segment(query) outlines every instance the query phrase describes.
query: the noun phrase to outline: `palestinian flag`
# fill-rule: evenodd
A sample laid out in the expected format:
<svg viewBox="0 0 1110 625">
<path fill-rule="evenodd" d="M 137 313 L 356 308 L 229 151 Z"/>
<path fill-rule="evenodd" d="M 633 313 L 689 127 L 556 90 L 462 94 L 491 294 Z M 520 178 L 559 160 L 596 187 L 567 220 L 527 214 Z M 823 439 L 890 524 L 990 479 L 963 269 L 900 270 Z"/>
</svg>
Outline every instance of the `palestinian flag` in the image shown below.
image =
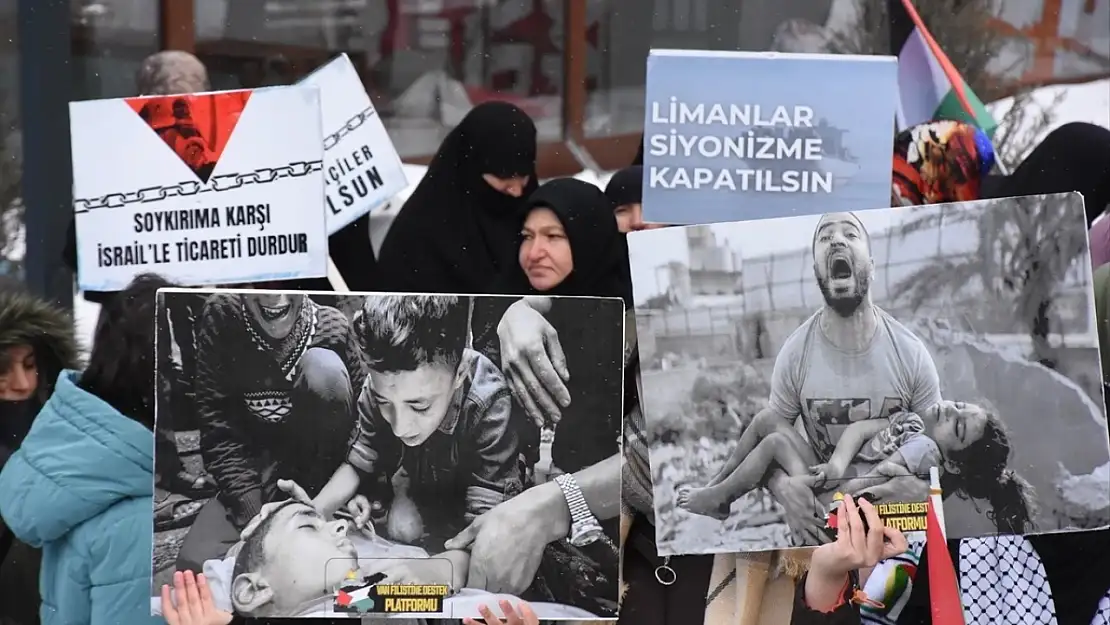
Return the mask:
<svg viewBox="0 0 1110 625">
<path fill-rule="evenodd" d="M 932 467 L 930 494 L 927 505 L 927 543 L 934 545 L 929 554 L 928 573 L 932 622 L 945 625 L 966 625 L 958 582 L 954 566 L 946 542 L 942 499 L 938 469 Z"/>
<path fill-rule="evenodd" d="M 988 136 L 992 136 L 997 124 L 982 102 L 970 88 L 928 31 L 910 0 L 887 0 L 891 27 L 891 51 L 898 59 L 900 102 L 897 121 L 900 130 L 925 122 L 941 120 L 953 120 L 971 124 L 983 130 Z"/>
</svg>

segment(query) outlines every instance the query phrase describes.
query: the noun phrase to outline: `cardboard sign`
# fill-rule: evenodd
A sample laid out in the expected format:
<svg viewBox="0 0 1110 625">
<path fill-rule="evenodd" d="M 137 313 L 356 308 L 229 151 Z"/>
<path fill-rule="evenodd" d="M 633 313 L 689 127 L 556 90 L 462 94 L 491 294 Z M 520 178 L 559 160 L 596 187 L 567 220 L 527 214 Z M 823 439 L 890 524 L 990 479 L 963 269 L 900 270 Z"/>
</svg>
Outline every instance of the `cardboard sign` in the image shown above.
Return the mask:
<svg viewBox="0 0 1110 625">
<path fill-rule="evenodd" d="M 939 469 L 947 537 L 960 538 L 1095 529 L 1110 525 L 1110 438 L 1104 413 L 1086 219 L 1081 195 L 1070 193 L 658 229 L 629 234 L 646 428 L 655 434 L 650 444 L 659 554 L 749 552 L 813 545 L 791 530 L 834 509 L 837 494 L 870 498 L 887 522 L 909 533 L 924 530 L 930 469 Z M 812 504 L 798 504 L 804 488 L 812 493 Z M 791 480 L 788 484 L 771 477 L 780 471 Z"/>
<path fill-rule="evenodd" d="M 619 298 L 553 297 L 535 305 L 513 296 L 341 294 L 292 291 L 168 289 L 159 292 L 156 423 L 160 435 L 200 441 L 185 461 L 212 476 L 222 490 L 216 498 L 183 502 L 191 493 L 179 493 L 155 508 L 152 589 L 157 591 L 182 559 L 203 566 L 218 607 L 250 617 L 418 614 L 418 618 L 450 619 L 479 618 L 477 604 L 528 599 L 543 620 L 615 618 L 618 593 L 617 519 L 593 527 L 581 514 L 566 537 L 579 543 L 531 541 L 549 557 L 530 586 L 544 588 L 544 595 L 503 596 L 483 579 L 467 577 L 466 556 L 487 557 L 500 549 L 487 531 L 472 542 L 464 539 L 473 520 L 500 506 L 495 531 L 534 521 L 556 505 L 580 510 L 573 485 L 559 484 L 555 501 L 538 505 L 523 494 L 530 487 L 586 471 L 612 478 L 590 487 L 581 479 L 586 508 L 616 510 L 620 497 L 620 436 L 623 416 L 624 304 Z M 517 371 L 501 366 L 495 329 L 503 323 L 533 340 L 539 331 L 565 354 L 567 404 L 549 420 L 519 408 L 531 401 Z M 249 599 L 231 589 L 245 572 L 274 590 L 270 599 Z M 299 501 L 281 506 L 289 496 L 279 480 L 295 483 L 318 502 L 318 510 Z M 178 459 L 155 453 L 154 464 L 163 470 Z M 243 537 L 243 549 L 232 551 L 227 535 Z M 205 521 L 219 510 L 217 524 Z"/>
<path fill-rule="evenodd" d="M 328 233 L 332 234 L 386 201 L 408 185 L 401 161 L 380 118 L 377 114 L 355 68 L 346 54 L 342 54 L 303 79 L 300 84 L 316 86 L 320 89 L 325 158 L 324 163 Z"/>
<path fill-rule="evenodd" d="M 652 50 L 647 61 L 643 208 L 645 221 L 672 224 L 710 223 L 889 206 L 894 122 L 898 99 L 896 59 L 892 57 L 662 50 Z"/>
<path fill-rule="evenodd" d="M 83 290 L 120 290 L 139 274 L 151 271 L 181 284 L 196 285 L 248 282 L 326 276 L 327 245 L 323 205 L 324 185 L 319 96 L 315 86 L 72 102 L 70 108 L 79 287 Z"/>
</svg>

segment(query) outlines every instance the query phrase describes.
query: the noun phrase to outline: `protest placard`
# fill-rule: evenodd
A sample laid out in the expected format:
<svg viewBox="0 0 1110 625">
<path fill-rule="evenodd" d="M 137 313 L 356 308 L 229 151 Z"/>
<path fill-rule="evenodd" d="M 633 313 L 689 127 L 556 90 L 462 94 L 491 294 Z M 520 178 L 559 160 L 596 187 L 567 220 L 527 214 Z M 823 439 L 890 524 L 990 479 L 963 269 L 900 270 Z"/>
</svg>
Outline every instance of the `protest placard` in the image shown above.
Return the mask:
<svg viewBox="0 0 1110 625">
<path fill-rule="evenodd" d="M 383 203 L 404 188 L 407 182 L 401 161 L 370 99 L 354 66 L 345 53 L 302 79 L 301 84 L 317 86 L 320 90 L 322 121 L 324 136 L 324 164 L 328 233 L 332 234 Z"/>
<path fill-rule="evenodd" d="M 533 421 L 515 408 L 528 400 L 497 363 L 500 342 L 470 339 L 532 321 L 513 315 L 520 296 L 329 293 L 294 291 L 167 289 L 159 291 L 156 429 L 165 438 L 201 436 L 186 462 L 212 476 L 222 489 L 216 497 L 189 505 L 182 493 L 154 509 L 152 609 L 159 610 L 158 589 L 177 570 L 205 571 L 217 606 L 248 618 L 313 617 L 415 613 L 422 619 L 479 618 L 476 603 L 528 599 L 543 620 L 615 618 L 618 593 L 617 519 L 593 517 L 589 510 L 616 510 L 620 500 L 620 437 L 623 409 L 625 311 L 618 298 L 546 297 L 549 340 L 561 343 L 571 376 L 565 383 L 569 399 L 557 426 Z M 468 576 L 468 558 L 508 558 L 519 549 L 548 555 L 513 597 L 494 594 L 502 590 L 483 576 Z M 573 511 L 566 542 L 550 545 L 543 535 L 510 543 L 486 540 L 486 536 L 568 508 Z M 537 504 L 523 492 L 548 480 L 557 497 Z M 154 470 L 164 475 L 180 458 L 157 449 Z M 296 484 L 318 505 L 282 504 Z M 598 481 L 584 492 L 570 475 L 592 472 Z M 245 586 L 270 589 L 264 593 L 238 592 Z"/>
<path fill-rule="evenodd" d="M 898 100 L 896 59 L 892 57 L 662 50 L 652 50 L 647 64 L 643 208 L 645 221 L 673 224 L 711 223 L 805 214 L 831 210 L 889 206 L 894 122 Z"/>
<path fill-rule="evenodd" d="M 800 532 L 814 512 L 830 512 L 837 494 L 871 498 L 887 522 L 907 532 L 921 531 L 930 468 L 941 471 L 947 536 L 961 538 L 1097 529 L 1110 525 L 1110 446 L 1098 365 L 1091 264 L 1082 196 L 1068 193 L 655 229 L 628 235 L 642 378 L 641 406 L 649 432 L 658 546 L 661 555 L 758 551 L 813 545 L 817 536 Z M 1052 436 L 1045 436 L 1045 414 L 1052 414 Z"/>
<path fill-rule="evenodd" d="M 193 285 L 248 282 L 325 276 L 327 271 L 327 238 L 324 210 L 323 148 L 318 89 L 312 85 L 266 89 L 74 102 L 70 109 L 79 287 L 83 290 L 119 291 L 139 273 L 154 272 L 179 283 Z"/>
</svg>

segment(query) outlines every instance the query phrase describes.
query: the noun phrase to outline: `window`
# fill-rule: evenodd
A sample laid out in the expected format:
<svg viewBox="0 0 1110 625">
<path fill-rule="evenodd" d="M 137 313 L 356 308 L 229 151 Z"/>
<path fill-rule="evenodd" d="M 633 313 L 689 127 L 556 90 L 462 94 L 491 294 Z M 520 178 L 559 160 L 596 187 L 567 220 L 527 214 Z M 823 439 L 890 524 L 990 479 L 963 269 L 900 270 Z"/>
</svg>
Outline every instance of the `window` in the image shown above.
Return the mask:
<svg viewBox="0 0 1110 625">
<path fill-rule="evenodd" d="M 768 50 L 774 47 L 776 31 L 791 19 L 822 25 L 830 21 L 832 2 L 812 0 L 599 0 L 590 3 L 587 36 L 588 63 L 587 74 L 587 104 L 584 134 L 588 137 L 639 134 L 643 129 L 646 67 L 646 59 L 650 48 L 704 49 L 709 50 Z M 784 45 L 785 37 L 779 36 L 780 46 Z"/>
<path fill-rule="evenodd" d="M 143 59 L 160 50 L 159 25 L 159 2 L 150 0 L 70 0 L 73 67 L 72 100 L 83 100 L 132 96 L 136 94 L 135 77 Z"/>
<path fill-rule="evenodd" d="M 405 158 L 431 155 L 447 133 L 474 105 L 489 100 L 510 100 L 529 113 L 536 121 L 541 141 L 559 140 L 562 130 L 563 56 L 563 1 L 553 0 L 194 0 L 197 54 L 208 65 L 215 89 L 245 88 L 294 82 L 342 51 L 347 53 L 356 65 L 400 155 Z"/>
<path fill-rule="evenodd" d="M 0 275 L 11 275 L 20 278 L 24 253 L 23 236 L 23 210 L 21 198 L 22 154 L 19 107 L 19 45 L 16 0 L 0 0 Z"/>
</svg>

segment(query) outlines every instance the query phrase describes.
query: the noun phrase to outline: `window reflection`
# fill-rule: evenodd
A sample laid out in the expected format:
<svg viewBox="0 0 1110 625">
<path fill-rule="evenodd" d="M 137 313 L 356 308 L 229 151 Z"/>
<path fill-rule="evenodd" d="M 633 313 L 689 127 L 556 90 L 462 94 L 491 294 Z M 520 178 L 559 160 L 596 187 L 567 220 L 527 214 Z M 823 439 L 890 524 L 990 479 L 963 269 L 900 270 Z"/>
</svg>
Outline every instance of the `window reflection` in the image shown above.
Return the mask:
<svg viewBox="0 0 1110 625">
<path fill-rule="evenodd" d="M 641 133 L 644 120 L 646 59 L 650 48 L 764 51 L 823 52 L 825 25 L 843 18 L 833 12 L 834 0 L 594 0 L 589 4 L 587 107 L 585 134 L 592 137 Z M 722 79 L 743 80 L 740 76 Z"/>
<path fill-rule="evenodd" d="M 159 50 L 159 2 L 154 0 L 70 0 L 73 80 L 71 97 L 76 100 L 123 97 L 135 95 L 135 75 L 143 59 Z"/>
<path fill-rule="evenodd" d="M 21 277 L 23 254 L 23 207 L 21 199 L 22 151 L 19 117 L 19 45 L 16 0 L 0 0 L 0 275 Z"/>
<path fill-rule="evenodd" d="M 535 118 L 542 141 L 560 138 L 563 78 L 563 1 L 551 0 L 194 0 L 198 56 L 209 66 L 214 88 L 226 89 L 288 83 L 297 80 L 342 51 L 350 54 L 402 158 L 433 154 L 441 139 L 474 105 L 491 99 L 510 100 Z"/>
</svg>

